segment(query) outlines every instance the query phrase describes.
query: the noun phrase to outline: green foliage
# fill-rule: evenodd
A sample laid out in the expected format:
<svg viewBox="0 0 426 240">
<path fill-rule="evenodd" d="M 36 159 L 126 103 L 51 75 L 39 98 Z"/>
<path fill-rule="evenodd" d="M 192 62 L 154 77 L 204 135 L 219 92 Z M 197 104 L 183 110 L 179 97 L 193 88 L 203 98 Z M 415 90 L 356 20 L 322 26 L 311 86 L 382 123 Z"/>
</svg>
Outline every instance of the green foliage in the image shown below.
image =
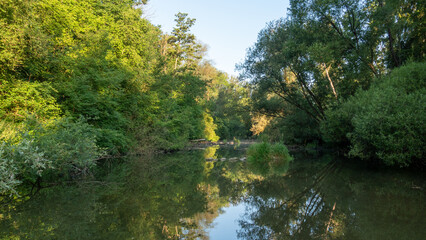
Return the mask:
<svg viewBox="0 0 426 240">
<path fill-rule="evenodd" d="M 207 140 L 214 142 L 218 141 L 219 140 L 219 136 L 216 135 L 215 131 L 217 128 L 216 124 L 213 121 L 213 119 L 209 113 L 204 112 L 203 115 L 203 121 L 205 126 L 204 131 L 204 136 L 205 136 Z"/>
<path fill-rule="evenodd" d="M 53 167 L 51 161 L 45 158 L 44 154 L 36 145 L 33 139 L 24 138 L 18 143 L 13 145 L 9 143 L 3 142 L 0 146 L 0 193 L 11 193 L 16 194 L 16 187 L 24 181 L 28 181 L 35 183 L 37 178 L 42 176 L 42 174 L 46 169 L 50 169 Z"/>
<path fill-rule="evenodd" d="M 291 1 L 288 17 L 270 23 L 259 34 L 256 44 L 248 50 L 246 59 L 239 67 L 242 72 L 241 77 L 250 81 L 251 89 L 251 106 L 255 116 L 261 116 L 252 128 L 256 134 L 264 130 L 262 137 L 275 141 L 282 141 L 289 143 L 303 144 L 320 142 L 320 125 L 323 139 L 339 147 L 350 146 L 350 155 L 366 159 L 377 159 L 388 165 L 407 166 L 414 160 L 424 159 L 424 104 L 424 68 L 424 64 L 412 65 L 396 70 L 388 77 L 380 79 L 393 69 L 411 60 L 424 61 L 425 57 L 424 40 L 423 17 L 425 13 L 425 4 L 412 1 L 305 1 Z M 364 91 L 373 83 L 370 90 Z"/>
<path fill-rule="evenodd" d="M 211 87 L 216 91 L 210 91 L 211 96 L 206 103 L 211 112 L 217 127 L 217 134 L 222 139 L 230 140 L 236 137 L 245 139 L 251 136 L 250 131 L 251 119 L 249 109 L 249 91 L 248 87 L 238 82 L 233 78 L 223 81 L 221 80 L 222 76 L 220 72 L 212 81 L 216 81 L 216 86 Z"/>
<path fill-rule="evenodd" d="M 131 74 L 104 60 L 106 52 L 92 53 L 97 56 L 80 57 L 80 61 L 72 66 L 73 72 L 67 80 L 56 84 L 58 91 L 58 97 L 59 101 L 67 115 L 76 118 L 83 116 L 92 125 L 99 129 L 97 136 L 99 146 L 108 149 L 111 154 L 116 154 L 126 152 L 130 141 L 126 133 L 128 122 L 126 115 L 131 110 L 124 108 L 132 103 L 126 102 L 127 95 L 125 91 L 126 81 L 131 78 Z"/>
<path fill-rule="evenodd" d="M 286 112 L 286 117 L 280 118 L 274 118 L 266 127 L 262 135 L 270 142 L 277 142 L 281 141 L 285 144 L 290 144 L 305 145 L 314 142 L 321 138 L 319 129 L 318 122 L 315 121 L 305 112 L 290 105 L 287 105 Z"/>
<path fill-rule="evenodd" d="M 51 126 L 38 126 L 31 133 L 35 140 L 39 149 L 45 152 L 45 156 L 52 161 L 56 169 L 55 174 L 71 174 L 76 175 L 87 174 L 91 168 L 95 166 L 95 161 L 104 152 L 96 145 L 96 129 L 81 119 L 74 121 L 68 118 L 67 118 L 56 121 Z"/>
<path fill-rule="evenodd" d="M 322 137 L 324 141 L 330 143 L 337 144 L 341 147 L 344 147 L 350 144 L 347 134 L 353 131 L 353 127 L 351 121 L 357 113 L 361 111 L 362 106 L 355 101 L 348 100 L 342 104 L 334 106 L 334 108 L 328 109 L 326 112 L 327 119 L 321 123 L 320 130 L 321 128 Z"/>
<path fill-rule="evenodd" d="M 16 1 L 9 0 L 0 2 L 0 67 L 0 83 L 10 77 L 9 75 L 10 71 L 14 71 L 22 65 L 25 57 L 25 32 L 26 28 L 24 27 L 22 22 L 28 10 L 29 5 L 29 1 L 20 0 Z"/>
<path fill-rule="evenodd" d="M 265 142 L 261 143 L 252 144 L 247 151 L 247 160 L 253 170 L 263 175 L 274 174 L 282 174 L 286 172 L 289 166 L 289 164 L 293 159 L 290 155 L 286 146 L 282 144 L 278 143 L 274 144 L 273 145 Z"/>
<path fill-rule="evenodd" d="M 0 192 L 5 193 L 16 193 L 17 187 L 20 183 L 40 184 L 40 180 L 54 180 L 61 177 L 69 178 L 87 175 L 95 165 L 97 159 L 102 155 L 103 151 L 96 145 L 95 132 L 94 128 L 81 119 L 73 122 L 69 119 L 62 119 L 54 121 L 48 124 L 40 124 L 34 119 L 26 121 L 25 131 L 21 133 L 17 142 L 11 141 L 3 142 L 0 146 L 0 156 L 1 160 L 0 173 Z"/>
<path fill-rule="evenodd" d="M 156 148 L 160 149 L 171 150 L 175 150 L 183 148 L 186 144 L 189 139 L 194 139 L 202 137 L 203 126 L 201 120 L 203 115 L 202 114 L 201 108 L 182 107 L 176 109 L 168 115 L 168 119 L 156 120 L 152 128 L 152 140 L 151 144 L 155 144 Z"/>
<path fill-rule="evenodd" d="M 190 30 L 196 20 L 183 13 L 176 14 L 176 27 L 170 36 L 164 34 L 147 20 L 141 17 L 143 11 L 135 6 L 147 2 L 130 0 L 116 2 L 112 1 L 88 1 L 76 0 L 62 1 L 58 0 L 24 1 L 1 1 L 0 6 L 0 77 L 0 119 L 6 122 L 2 126 L 10 125 L 24 120 L 28 114 L 36 115 L 41 121 L 63 116 L 75 118 L 82 116 L 96 129 L 93 133 L 97 140 L 97 145 L 112 154 L 123 154 L 138 145 L 145 144 L 157 149 L 181 149 L 189 139 L 202 138 L 205 125 L 203 115 L 204 107 L 201 100 L 205 93 L 205 80 L 195 72 L 204 51 Z M 161 40 L 168 37 L 167 43 L 159 48 Z M 11 135 L 9 129 L 7 135 Z"/>
<path fill-rule="evenodd" d="M 0 118 L 9 121 L 20 122 L 26 119 L 29 114 L 34 115 L 41 119 L 52 119 L 59 116 L 61 112 L 60 108 L 56 100 L 52 95 L 54 90 L 50 84 L 46 83 L 19 81 L 15 81 L 11 83 L 0 84 Z"/>
<path fill-rule="evenodd" d="M 0 24 L 4 25 L 1 44 L 11 42 L 0 47 L 0 68 L 2 72 L 0 118 L 17 121 L 25 119 L 27 113 L 34 114 L 41 118 L 50 118 L 62 114 L 76 118 L 83 116 L 94 126 L 99 129 L 97 136 L 99 146 L 107 148 L 112 153 L 122 153 L 128 150 L 132 135 L 127 133 L 129 120 L 140 111 L 141 101 L 140 95 L 144 94 L 143 88 L 152 77 L 159 55 L 155 45 L 159 39 L 160 31 L 146 20 L 140 18 L 142 10 L 132 7 L 140 1 L 125 0 L 120 3 L 76 0 L 64 1 L 1 1 Z"/>
<path fill-rule="evenodd" d="M 203 108 L 199 102 L 200 97 L 204 94 L 205 88 L 204 82 L 198 77 L 190 72 L 189 74 L 173 76 L 169 75 L 164 75 L 153 85 L 150 93 L 152 96 L 150 103 L 151 107 L 142 117 L 141 122 L 147 124 L 144 128 L 138 135 L 148 136 L 149 141 L 144 143 L 149 145 L 158 149 L 173 150 L 183 148 L 189 139 L 203 138 L 204 125 L 203 120 Z M 140 129 L 135 130 L 140 132 Z"/>
<path fill-rule="evenodd" d="M 180 69 L 189 70 L 194 70 L 197 62 L 201 57 L 199 54 L 201 49 L 201 45 L 196 43 L 196 39 L 194 35 L 190 33 L 190 29 L 195 23 L 195 19 L 189 18 L 187 13 L 182 13 L 180 12 L 174 16 L 176 16 L 175 23 L 176 21 L 176 27 L 173 29 L 172 34 L 168 40 L 168 42 L 171 46 L 169 53 L 170 57 L 174 64 L 173 69 L 176 70 Z"/>
<path fill-rule="evenodd" d="M 422 161 L 425 157 L 424 146 L 426 142 L 424 124 L 426 120 L 425 110 L 426 92 L 426 79 L 424 73 L 426 69 L 426 63 L 412 63 L 403 67 L 396 69 L 388 76 L 381 79 L 377 79 L 375 84 L 367 91 L 359 90 L 356 95 L 340 105 L 336 110 L 327 111 L 327 119 L 322 126 L 323 133 L 326 141 L 338 143 L 350 142 L 350 155 L 368 160 L 377 159 L 384 164 L 404 167 L 409 165 L 414 161 Z"/>
</svg>

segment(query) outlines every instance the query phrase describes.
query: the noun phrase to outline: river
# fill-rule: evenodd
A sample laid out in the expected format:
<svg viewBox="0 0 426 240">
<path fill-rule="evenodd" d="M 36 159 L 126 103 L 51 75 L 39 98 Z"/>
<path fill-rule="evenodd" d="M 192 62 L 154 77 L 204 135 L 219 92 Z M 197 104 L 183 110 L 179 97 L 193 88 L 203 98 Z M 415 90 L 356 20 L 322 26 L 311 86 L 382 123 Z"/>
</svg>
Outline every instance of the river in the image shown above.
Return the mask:
<svg viewBox="0 0 426 240">
<path fill-rule="evenodd" d="M 212 146 L 205 149 L 188 150 L 176 153 L 134 158 L 119 164 L 106 164 L 94 173 L 93 177 L 77 183 L 43 189 L 29 200 L 12 204 L 2 208 L 0 215 L 0 239 L 103 239 L 209 239 L 214 240 L 253 239 L 426 239 L 426 177 L 420 173 L 396 169 L 377 169 L 328 154 L 315 154 L 293 153 L 294 159 L 286 170 L 278 174 L 261 174 L 249 167 L 244 158 L 247 146 L 233 147 Z"/>
</svg>

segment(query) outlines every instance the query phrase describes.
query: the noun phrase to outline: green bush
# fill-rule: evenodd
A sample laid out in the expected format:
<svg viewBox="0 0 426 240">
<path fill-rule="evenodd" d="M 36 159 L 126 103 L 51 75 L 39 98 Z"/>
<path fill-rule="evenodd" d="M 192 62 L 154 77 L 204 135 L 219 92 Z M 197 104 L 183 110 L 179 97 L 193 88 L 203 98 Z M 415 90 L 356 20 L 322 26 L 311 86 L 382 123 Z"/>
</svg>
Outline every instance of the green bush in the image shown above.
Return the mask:
<svg viewBox="0 0 426 240">
<path fill-rule="evenodd" d="M 33 136 L 38 148 L 42 150 L 47 158 L 51 160 L 56 169 L 54 174 L 60 174 L 67 175 L 71 174 L 75 175 L 88 173 L 91 168 L 95 166 L 95 161 L 104 152 L 97 146 L 96 137 L 96 129 L 81 119 L 74 121 L 68 118 L 65 118 L 57 121 L 50 126 L 41 126 L 37 129 L 34 130 Z"/>
<path fill-rule="evenodd" d="M 52 162 L 44 156 L 44 154 L 36 145 L 33 140 L 24 138 L 18 144 L 12 144 L 4 142 L 0 145 L 0 193 L 16 193 L 16 187 L 24 181 L 30 181 L 31 183 L 35 183 L 37 178 L 42 176 L 43 172 L 47 169 L 52 169 L 53 167 Z"/>
<path fill-rule="evenodd" d="M 254 171 L 259 173 L 263 175 L 274 174 L 281 174 L 286 172 L 288 168 L 289 164 L 293 159 L 290 155 L 286 146 L 280 143 L 272 145 L 263 141 L 263 143 L 258 143 L 251 145 L 247 151 L 247 160 L 250 166 Z"/>
<path fill-rule="evenodd" d="M 350 144 L 349 155 L 367 160 L 378 160 L 387 165 L 393 165 L 402 167 L 409 166 L 414 160 L 421 161 L 425 158 L 424 147 L 426 143 L 426 132 L 425 128 L 426 116 L 426 77 L 424 73 L 426 69 L 426 63 L 413 63 L 395 70 L 388 76 L 382 79 L 378 79 L 370 89 L 365 91 L 358 91 L 354 97 L 350 98 L 336 109 L 327 112 L 327 119 L 322 125 L 324 139 L 329 142 Z"/>
<path fill-rule="evenodd" d="M 3 142 L 0 146 L 0 193 L 16 193 L 18 186 L 22 183 L 33 184 L 40 183 L 41 180 L 56 180 L 62 178 L 68 179 L 86 175 L 95 165 L 97 160 L 103 153 L 96 144 L 95 133 L 96 130 L 83 120 L 72 121 L 68 119 L 57 120 L 48 124 L 41 124 L 33 119 L 26 123 L 25 131 L 21 133 L 17 142 L 9 141 Z"/>
<path fill-rule="evenodd" d="M 320 125 L 321 132 L 322 134 L 322 138 L 325 142 L 330 143 L 336 146 L 342 147 L 349 146 L 350 142 L 347 136 L 348 133 L 353 132 L 353 126 L 351 122 L 355 115 L 361 111 L 362 107 L 357 101 L 353 101 L 351 99 L 334 107 L 326 111 L 326 120 L 322 121 Z"/>
</svg>

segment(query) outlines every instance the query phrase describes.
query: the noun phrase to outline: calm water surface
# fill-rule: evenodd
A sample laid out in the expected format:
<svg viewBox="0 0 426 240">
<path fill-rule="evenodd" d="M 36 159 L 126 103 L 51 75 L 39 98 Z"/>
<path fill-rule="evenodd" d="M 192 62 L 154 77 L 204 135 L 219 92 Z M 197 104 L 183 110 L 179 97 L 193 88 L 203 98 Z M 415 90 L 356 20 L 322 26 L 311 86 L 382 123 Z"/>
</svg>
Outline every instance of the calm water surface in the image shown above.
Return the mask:
<svg viewBox="0 0 426 240">
<path fill-rule="evenodd" d="M 331 155 L 311 156 L 297 154 L 286 171 L 276 175 L 259 174 L 240 159 L 245 155 L 244 147 L 235 149 L 231 147 L 223 148 L 212 147 L 208 148 L 140 159 L 132 159 L 130 163 L 108 168 L 104 167 L 105 172 L 96 173 L 98 180 L 82 182 L 76 185 L 44 189 L 28 201 L 2 207 L 0 214 L 0 240 L 11 239 L 190 239 L 349 239 L 426 239 L 426 182 L 423 174 L 401 171 L 372 169 L 337 159 Z M 219 161 L 205 161 L 212 158 Z"/>
</svg>

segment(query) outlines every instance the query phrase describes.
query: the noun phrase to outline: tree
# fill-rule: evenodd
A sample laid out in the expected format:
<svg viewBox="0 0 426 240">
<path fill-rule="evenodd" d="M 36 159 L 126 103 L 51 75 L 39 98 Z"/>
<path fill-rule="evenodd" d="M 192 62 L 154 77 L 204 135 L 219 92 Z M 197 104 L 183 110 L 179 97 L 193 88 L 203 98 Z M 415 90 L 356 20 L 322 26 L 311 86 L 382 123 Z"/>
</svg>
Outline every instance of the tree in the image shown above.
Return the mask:
<svg viewBox="0 0 426 240">
<path fill-rule="evenodd" d="M 363 1 L 345 0 L 341 1 L 329 0 L 324 1 L 308 0 L 293 0 L 287 18 L 271 22 L 259 34 L 256 44 L 248 50 L 246 59 L 239 67 L 242 79 L 247 79 L 252 87 L 253 111 L 266 116 L 278 118 L 285 118 L 299 111 L 310 117 L 317 125 L 326 119 L 325 113 L 327 109 L 339 104 L 355 94 L 358 88 L 367 89 L 373 81 L 387 74 L 395 67 L 400 66 L 410 59 L 421 61 L 425 59 L 424 46 L 418 43 L 424 40 L 423 28 L 424 20 L 424 4 L 413 1 L 383 1 L 379 0 Z M 290 112 L 283 108 L 289 105 L 299 110 Z M 307 128 L 300 124 L 299 128 Z"/>
<path fill-rule="evenodd" d="M 169 45 L 170 43 L 169 51 L 168 53 L 175 63 L 173 68 L 175 71 L 179 68 L 183 68 L 184 67 L 189 70 L 194 70 L 198 60 L 202 58 L 199 54 L 201 49 L 201 44 L 196 43 L 196 39 L 193 34 L 189 33 L 190 29 L 195 23 L 195 19 L 189 18 L 187 13 L 179 13 L 174 16 L 176 16 L 175 23 L 176 21 L 176 26 L 173 30 L 171 35 L 166 38 Z"/>
<path fill-rule="evenodd" d="M 271 99 L 268 95 L 276 96 L 283 101 L 287 102 L 304 111 L 318 122 L 324 118 L 324 97 L 314 92 L 320 82 L 314 77 L 318 75 L 314 68 L 312 68 L 313 62 L 304 50 L 307 46 L 304 43 L 310 44 L 310 39 L 304 39 L 307 35 L 305 30 L 302 25 L 297 25 L 285 20 L 281 20 L 272 23 L 266 28 L 260 32 L 257 42 L 253 48 L 249 49 L 247 57 L 244 63 L 239 66 L 239 69 L 243 71 L 242 77 L 249 80 L 257 94 L 255 95 L 267 101 Z M 264 112 L 270 115 L 279 115 L 281 110 L 277 109 L 272 111 L 262 108 Z"/>
</svg>

